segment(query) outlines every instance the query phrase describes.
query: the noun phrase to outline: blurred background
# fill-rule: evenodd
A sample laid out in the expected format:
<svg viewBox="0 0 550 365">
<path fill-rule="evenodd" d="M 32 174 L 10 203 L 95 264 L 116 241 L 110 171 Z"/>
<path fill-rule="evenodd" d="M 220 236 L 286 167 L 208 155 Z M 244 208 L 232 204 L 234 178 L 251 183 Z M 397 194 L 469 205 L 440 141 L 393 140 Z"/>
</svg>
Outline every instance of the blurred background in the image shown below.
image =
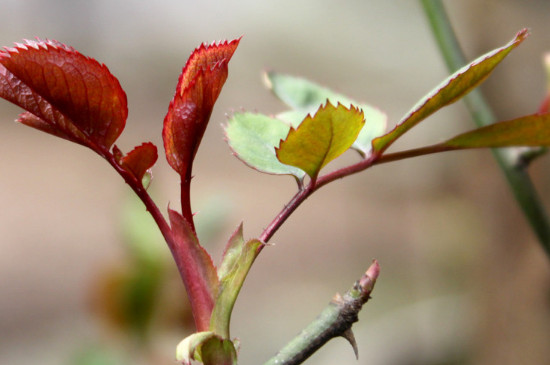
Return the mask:
<svg viewBox="0 0 550 365">
<path fill-rule="evenodd" d="M 337 291 L 345 292 L 376 257 L 383 268 L 371 302 L 364 308 L 354 330 L 359 347 L 359 362 L 345 340 L 333 340 L 308 362 L 319 364 L 550 364 L 550 266 L 488 151 L 471 151 L 442 154 L 384 165 L 325 187 L 299 208 L 258 258 L 235 306 L 231 334 L 241 339 L 240 364 L 257 364 L 266 360 L 316 316 Z M 130 115 L 126 129 L 117 144 L 124 152 L 146 140 L 161 146 L 162 121 L 183 65 L 191 51 L 202 42 L 243 37 L 196 160 L 192 190 L 201 240 L 218 261 L 226 238 L 242 220 L 246 237 L 257 237 L 297 189 L 292 178 L 258 174 L 230 155 L 221 126 L 229 112 L 242 109 L 274 114 L 285 109 L 262 85 L 261 74 L 267 69 L 303 76 L 386 111 L 392 126 L 417 100 L 448 76 L 418 1 L 247 1 L 1 0 L 0 44 L 9 46 L 23 38 L 54 38 L 107 65 L 128 93 Z M 4 101 L 0 102 L 0 132 L 0 364 L 174 364 L 175 345 L 192 331 L 188 308 L 165 245 L 121 179 L 100 158 L 84 148 L 13 123 L 20 110 Z M 499 66 L 482 88 L 501 120 L 535 112 L 547 90 L 541 56 L 550 49 L 550 1 L 467 0 L 445 3 L 469 60 L 506 43 L 523 27 L 531 28 L 531 36 Z M 425 145 L 474 127 L 461 102 L 432 116 L 397 143 L 394 149 Z M 178 205 L 178 179 L 162 156 L 156 165 L 150 191 L 159 206 Z M 546 155 L 529 168 L 545 204 L 550 210 L 550 159 Z M 350 152 L 341 163 L 357 161 Z"/>
</svg>

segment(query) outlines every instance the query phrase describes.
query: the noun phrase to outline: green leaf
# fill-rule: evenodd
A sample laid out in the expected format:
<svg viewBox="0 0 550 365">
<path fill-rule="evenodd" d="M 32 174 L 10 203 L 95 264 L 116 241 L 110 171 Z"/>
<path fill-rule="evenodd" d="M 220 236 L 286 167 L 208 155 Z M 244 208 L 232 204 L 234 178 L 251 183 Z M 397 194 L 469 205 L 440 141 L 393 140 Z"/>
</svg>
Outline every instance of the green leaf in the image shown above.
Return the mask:
<svg viewBox="0 0 550 365">
<path fill-rule="evenodd" d="M 359 104 L 358 107 L 362 109 L 365 116 L 365 125 L 361 130 L 357 138 L 351 147 L 361 153 L 364 158 L 367 154 L 371 152 L 372 148 L 372 141 L 376 138 L 380 136 L 385 132 L 387 123 L 387 115 L 377 109 L 371 107 L 367 108 L 365 104 Z"/>
<path fill-rule="evenodd" d="M 363 110 L 364 115 L 366 122 L 357 139 L 351 147 L 355 149 L 365 156 L 371 149 L 371 145 L 372 139 L 380 136 L 385 132 L 387 123 L 387 115 L 378 109 L 370 105 L 363 103 L 359 103 L 333 91 L 305 79 L 274 72 L 269 72 L 265 74 L 266 84 L 275 95 L 282 101 L 293 109 L 292 111 L 281 113 L 277 117 L 290 123 L 293 127 L 297 127 L 304 119 L 308 113 L 315 113 L 320 106 L 325 104 L 327 99 L 334 105 L 341 104 L 349 108 L 353 106 L 357 107 Z"/>
<path fill-rule="evenodd" d="M 250 113 L 235 113 L 230 119 L 225 129 L 226 138 L 230 147 L 239 159 L 249 166 L 261 172 L 272 174 L 293 175 L 302 180 L 306 173 L 295 167 L 282 164 L 277 158 L 275 154 L 275 147 L 279 144 L 280 140 L 286 137 L 290 128 L 289 126 L 280 120 L 269 117 L 261 114 Z"/>
<path fill-rule="evenodd" d="M 499 122 L 461 134 L 441 143 L 414 149 L 392 153 L 385 154 L 380 158 L 379 162 L 386 162 L 393 161 L 430 154 L 448 151 L 478 148 L 526 147 L 546 147 L 550 146 L 550 114 L 535 114 L 521 117 L 513 120 Z M 526 163 L 541 155 L 547 151 L 543 148 L 522 150 L 518 160 L 521 162 Z"/>
<path fill-rule="evenodd" d="M 253 263 L 259 252 L 259 248 L 263 243 L 255 239 L 245 242 L 243 236 L 242 223 L 228 241 L 218 272 L 220 286 L 211 318 L 210 329 L 224 338 L 230 338 L 229 329 L 231 313 L 241 288 L 248 273 Z"/>
<path fill-rule="evenodd" d="M 310 113 L 299 110 L 297 110 L 291 109 L 280 113 L 276 115 L 277 119 L 278 119 L 283 121 L 292 127 L 297 128 L 307 116 Z M 313 114 L 316 112 L 314 111 L 311 113 Z"/>
<path fill-rule="evenodd" d="M 500 122 L 467 132 L 459 135 L 441 144 L 454 149 L 480 148 L 487 147 L 495 148 L 499 147 L 522 146 L 550 146 L 550 114 L 536 114 L 522 117 L 512 120 Z"/>
<path fill-rule="evenodd" d="M 457 71 L 453 74 L 426 96 L 419 101 L 401 120 L 394 129 L 385 135 L 377 138 L 373 140 L 373 147 L 376 152 L 381 153 L 385 150 L 396 140 L 402 135 L 417 124 L 441 108 L 450 104 L 456 101 L 473 89 L 485 80 L 493 70 L 509 53 L 526 39 L 529 33 L 525 29 L 517 33 L 514 39 L 504 46 L 496 49 L 480 57 L 468 65 Z"/>
<path fill-rule="evenodd" d="M 363 112 L 353 107 L 349 109 L 340 104 L 336 107 L 327 101 L 326 106 L 320 108 L 312 118 L 309 114 L 296 130 L 292 127 L 287 137 L 276 150 L 277 157 L 282 163 L 297 167 L 303 170 L 315 181 L 319 172 L 323 167 L 349 149 L 357 137 L 365 122 Z"/>
<path fill-rule="evenodd" d="M 223 254 L 222 259 L 217 271 L 219 281 L 221 281 L 228 277 L 237 265 L 243 249 L 245 243 L 243 236 L 243 224 L 241 223 L 229 239 L 227 243 Z"/>
</svg>

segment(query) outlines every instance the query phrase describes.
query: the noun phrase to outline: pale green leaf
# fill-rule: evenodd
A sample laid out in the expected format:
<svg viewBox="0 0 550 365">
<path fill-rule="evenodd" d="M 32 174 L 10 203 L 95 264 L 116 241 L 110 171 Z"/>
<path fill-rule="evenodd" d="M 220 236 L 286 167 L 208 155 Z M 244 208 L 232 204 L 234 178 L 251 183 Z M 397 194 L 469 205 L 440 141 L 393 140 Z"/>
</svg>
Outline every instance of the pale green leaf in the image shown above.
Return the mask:
<svg viewBox="0 0 550 365">
<path fill-rule="evenodd" d="M 203 332 L 198 332 L 191 335 L 182 340 L 176 347 L 176 360 L 181 362 L 185 365 L 190 365 L 192 360 L 196 360 L 200 361 L 201 359 L 199 350 L 201 345 L 207 341 L 217 336 L 214 332 L 210 331 L 205 331 Z"/>
<path fill-rule="evenodd" d="M 278 174 L 293 175 L 302 180 L 305 175 L 304 171 L 292 166 L 282 164 L 277 158 L 275 154 L 275 147 L 279 144 L 280 140 L 285 138 L 289 131 L 290 127 L 285 123 L 280 120 L 260 114 L 246 112 L 244 113 L 235 113 L 230 119 L 225 129 L 227 142 L 234 153 L 239 159 L 249 166 L 259 171 L 271 174 Z"/>
<path fill-rule="evenodd" d="M 237 355 L 234 342 L 228 339 L 222 337 L 211 331 L 204 331 L 195 333 L 187 337 L 178 344 L 176 350 L 176 360 L 180 362 L 184 365 L 192 365 L 194 360 L 207 365 L 237 365 Z"/>
</svg>

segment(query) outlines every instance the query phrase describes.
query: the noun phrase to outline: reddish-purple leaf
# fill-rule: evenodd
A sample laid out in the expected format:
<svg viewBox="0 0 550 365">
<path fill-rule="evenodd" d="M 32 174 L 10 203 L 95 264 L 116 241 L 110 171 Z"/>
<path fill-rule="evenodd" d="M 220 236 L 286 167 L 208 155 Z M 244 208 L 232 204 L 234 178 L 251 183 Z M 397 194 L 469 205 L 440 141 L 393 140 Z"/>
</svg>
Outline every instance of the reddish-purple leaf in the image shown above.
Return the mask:
<svg viewBox="0 0 550 365">
<path fill-rule="evenodd" d="M 172 168 L 182 176 L 188 178 L 191 174 L 192 163 L 209 120 L 215 102 L 228 75 L 228 63 L 241 39 L 237 39 L 230 42 L 225 42 L 208 46 L 203 44 L 194 51 L 188 60 L 180 76 L 175 95 L 169 106 L 168 112 L 164 120 L 163 137 L 167 160 Z"/>
<path fill-rule="evenodd" d="M 72 48 L 53 40 L 26 40 L 24 44 L 18 44 L 13 48 L 6 48 L 0 52 L 0 96 L 26 110 L 19 118 L 20 122 L 38 129 L 87 146 L 99 152 L 108 151 L 124 128 L 128 112 L 126 95 L 117 80 L 109 71 L 106 66 L 81 54 Z"/>
<path fill-rule="evenodd" d="M 29 112 L 24 112 L 19 115 L 19 117 L 15 120 L 20 123 L 34 128 L 39 130 L 53 135 L 58 137 L 72 141 L 76 143 L 83 143 L 81 142 L 87 138 L 81 134 L 78 130 L 74 129 L 72 134 L 70 135 L 65 132 L 60 128 L 57 125 L 51 124 L 33 114 Z M 74 137 L 79 135 L 79 138 Z"/>
<path fill-rule="evenodd" d="M 155 163 L 158 157 L 157 149 L 155 145 L 149 142 L 147 142 L 136 147 L 126 155 L 123 156 L 121 151 L 118 149 L 116 145 L 113 148 L 113 152 L 118 163 L 123 168 L 132 174 L 138 182 L 142 181 L 145 174 Z"/>
<path fill-rule="evenodd" d="M 169 209 L 169 218 L 171 223 L 173 238 L 175 243 L 174 252 L 175 259 L 187 291 L 191 305 L 197 329 L 197 332 L 208 330 L 210 323 L 210 318 L 218 290 L 219 283 L 215 266 L 209 254 L 199 243 L 189 223 L 177 212 Z"/>
</svg>

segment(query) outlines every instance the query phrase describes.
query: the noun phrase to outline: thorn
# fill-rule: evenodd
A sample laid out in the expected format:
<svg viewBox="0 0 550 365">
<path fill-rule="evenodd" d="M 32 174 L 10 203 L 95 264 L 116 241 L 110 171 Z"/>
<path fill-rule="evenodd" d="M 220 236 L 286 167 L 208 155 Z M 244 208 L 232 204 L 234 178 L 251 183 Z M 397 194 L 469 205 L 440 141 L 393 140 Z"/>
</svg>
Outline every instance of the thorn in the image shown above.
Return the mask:
<svg viewBox="0 0 550 365">
<path fill-rule="evenodd" d="M 344 338 L 349 342 L 352 347 L 355 354 L 357 361 L 358 359 L 358 349 L 354 334 L 353 333 L 351 329 L 352 328 L 348 328 L 342 335 L 343 339 Z"/>
</svg>

